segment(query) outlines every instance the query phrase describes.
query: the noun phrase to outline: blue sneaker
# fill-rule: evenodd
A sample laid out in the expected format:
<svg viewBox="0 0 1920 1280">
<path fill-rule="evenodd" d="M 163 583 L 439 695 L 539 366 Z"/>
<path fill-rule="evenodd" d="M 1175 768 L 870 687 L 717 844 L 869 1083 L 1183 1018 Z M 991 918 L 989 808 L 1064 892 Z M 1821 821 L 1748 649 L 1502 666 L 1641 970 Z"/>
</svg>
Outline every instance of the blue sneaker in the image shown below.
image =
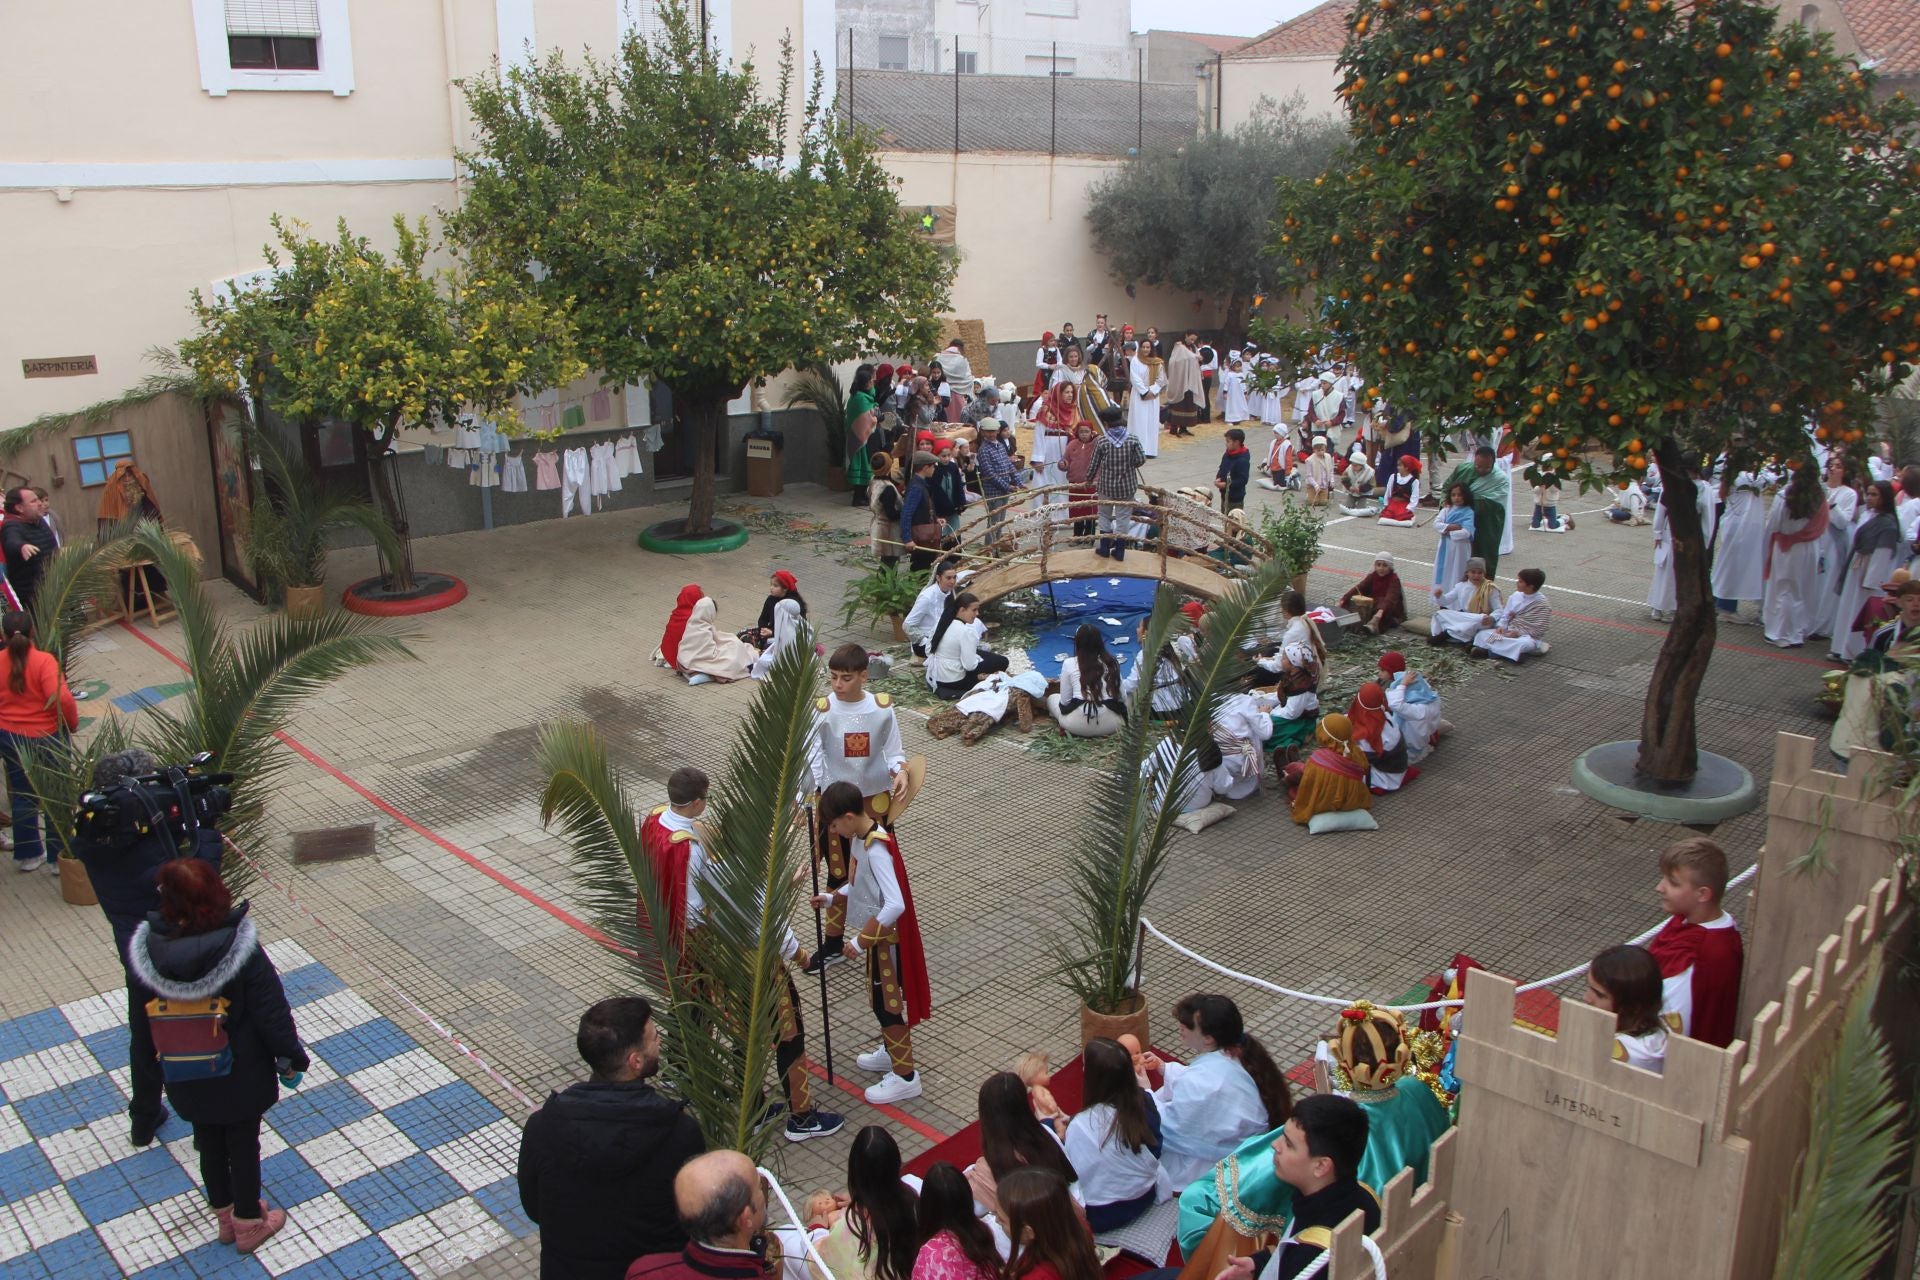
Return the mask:
<svg viewBox="0 0 1920 1280">
<path fill-rule="evenodd" d="M 844 1125 L 844 1118 L 838 1114 L 816 1109 L 803 1116 L 789 1116 L 785 1124 L 785 1135 L 788 1142 L 797 1143 L 838 1133 Z"/>
</svg>

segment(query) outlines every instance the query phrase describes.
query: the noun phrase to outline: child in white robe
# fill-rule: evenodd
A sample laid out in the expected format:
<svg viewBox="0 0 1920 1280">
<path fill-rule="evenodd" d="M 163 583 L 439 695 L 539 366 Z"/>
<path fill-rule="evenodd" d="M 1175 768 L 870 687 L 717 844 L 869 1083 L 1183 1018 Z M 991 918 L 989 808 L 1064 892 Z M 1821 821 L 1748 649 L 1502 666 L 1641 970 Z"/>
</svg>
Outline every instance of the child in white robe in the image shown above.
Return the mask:
<svg viewBox="0 0 1920 1280">
<path fill-rule="evenodd" d="M 1677 586 L 1674 575 L 1673 550 L 1667 503 L 1676 495 L 1669 484 L 1655 506 L 1653 525 L 1654 571 L 1648 594 L 1648 604 L 1653 621 L 1670 621 L 1677 606 Z M 1710 492 L 1695 468 L 1689 468 L 1688 475 L 1693 484 L 1695 505 L 1703 541 L 1710 545 L 1714 535 L 1714 505 Z"/>
<path fill-rule="evenodd" d="M 1465 577 L 1447 588 L 1434 590 L 1436 609 L 1430 621 L 1430 644 L 1444 644 L 1448 639 L 1468 644 L 1482 627 L 1486 618 L 1499 613 L 1503 603 L 1502 591 L 1487 577 L 1485 561 L 1479 557 L 1470 557 L 1466 563 Z"/>
<path fill-rule="evenodd" d="M 1825 547 L 1829 509 L 1811 463 L 1805 463 L 1795 473 L 1787 488 L 1776 497 L 1767 519 L 1763 557 L 1763 587 L 1762 618 L 1765 640 L 1779 648 L 1799 647 L 1812 630 L 1820 603 L 1819 559 Z"/>
<path fill-rule="evenodd" d="M 1519 571 L 1517 588 L 1497 614 L 1472 639 L 1472 647 L 1517 663 L 1528 654 L 1548 651 L 1545 639 L 1551 616 L 1551 609 L 1543 595 L 1545 573 L 1535 567 Z"/>
<path fill-rule="evenodd" d="M 1726 481 L 1724 509 L 1718 525 L 1711 576 L 1711 590 L 1722 613 L 1737 614 L 1738 602 L 1745 600 L 1761 601 L 1765 595 L 1764 562 L 1768 537 L 1767 518 L 1760 480 L 1752 471 L 1743 471 Z"/>
<path fill-rule="evenodd" d="M 1218 375 L 1220 404 L 1222 416 L 1229 426 L 1236 426 L 1245 421 L 1251 416 L 1246 385 L 1246 371 L 1242 365 L 1241 351 L 1233 350 L 1228 352 L 1227 365 Z"/>
<path fill-rule="evenodd" d="M 766 679 L 782 652 L 795 645 L 807 645 L 812 643 L 812 632 L 801 611 L 799 602 L 790 596 L 779 600 L 775 605 L 773 616 L 773 636 L 768 646 L 754 661 L 749 674 L 756 679 Z"/>
<path fill-rule="evenodd" d="M 1294 446 L 1291 430 L 1283 424 L 1273 427 L 1273 438 L 1263 469 L 1263 474 L 1256 482 L 1265 489 L 1277 491 L 1292 487 L 1292 477 Z"/>
</svg>

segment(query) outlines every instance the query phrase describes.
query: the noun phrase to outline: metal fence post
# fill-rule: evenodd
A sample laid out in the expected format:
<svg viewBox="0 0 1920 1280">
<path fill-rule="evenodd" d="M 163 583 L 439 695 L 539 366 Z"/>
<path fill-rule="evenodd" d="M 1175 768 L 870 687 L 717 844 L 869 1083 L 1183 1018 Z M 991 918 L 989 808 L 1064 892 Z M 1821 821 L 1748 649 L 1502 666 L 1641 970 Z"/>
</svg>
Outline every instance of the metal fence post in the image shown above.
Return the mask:
<svg viewBox="0 0 1920 1280">
<path fill-rule="evenodd" d="M 960 81 L 959 42 L 956 36 L 955 46 L 954 85 L 954 153 L 957 160 L 961 150 L 960 100 Z"/>
<path fill-rule="evenodd" d="M 1144 149 L 1144 49 L 1136 50 L 1136 63 L 1137 96 L 1136 111 L 1137 127 L 1136 154 L 1142 154 Z"/>
<path fill-rule="evenodd" d="M 1050 120 L 1049 151 L 1050 159 L 1056 155 L 1057 128 L 1057 101 L 1059 74 L 1058 69 L 1058 51 L 1057 40 L 1051 45 L 1050 72 Z"/>
</svg>

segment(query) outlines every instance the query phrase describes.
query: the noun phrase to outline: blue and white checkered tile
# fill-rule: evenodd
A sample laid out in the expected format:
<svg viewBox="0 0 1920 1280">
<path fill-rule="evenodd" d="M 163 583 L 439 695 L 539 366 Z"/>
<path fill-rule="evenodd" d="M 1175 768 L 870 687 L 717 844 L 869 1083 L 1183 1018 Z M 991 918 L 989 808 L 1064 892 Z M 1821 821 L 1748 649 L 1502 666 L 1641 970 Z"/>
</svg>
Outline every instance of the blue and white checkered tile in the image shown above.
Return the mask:
<svg viewBox="0 0 1920 1280">
<path fill-rule="evenodd" d="M 216 1242 L 214 1221 L 205 1204 L 189 1125 L 170 1117 L 155 1145 L 137 1152 L 127 1144 L 126 994 L 118 990 L 0 1023 L 0 1267 L 0 1280 L 66 1278 L 284 1277 L 315 1280 L 438 1276 L 530 1233 L 513 1181 L 520 1127 L 295 943 L 269 943 L 314 1063 L 304 1082 L 269 1111 L 262 1136 L 263 1186 L 268 1203 L 288 1210 L 288 1226 L 249 1259 Z"/>
</svg>

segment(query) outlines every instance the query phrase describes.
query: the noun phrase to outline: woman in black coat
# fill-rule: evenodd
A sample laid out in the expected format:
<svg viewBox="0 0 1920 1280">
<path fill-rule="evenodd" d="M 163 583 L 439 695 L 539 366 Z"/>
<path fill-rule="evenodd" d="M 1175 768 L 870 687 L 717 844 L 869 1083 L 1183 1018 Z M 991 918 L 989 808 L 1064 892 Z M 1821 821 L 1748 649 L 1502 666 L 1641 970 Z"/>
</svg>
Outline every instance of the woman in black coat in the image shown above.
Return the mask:
<svg viewBox="0 0 1920 1280">
<path fill-rule="evenodd" d="M 278 1082 L 293 1088 L 310 1065 L 277 972 L 261 947 L 245 903 L 236 908 L 214 865 L 195 859 L 175 859 L 162 866 L 156 877 L 160 907 L 135 933 L 128 946 L 129 970 L 150 995 L 147 1024 L 134 1027 L 133 1053 L 159 1059 L 167 1100 L 191 1125 L 210 1204 L 219 1220 L 219 1240 L 250 1254 L 285 1225 L 285 1212 L 265 1207 L 260 1194 L 260 1132 L 263 1115 L 278 1099 Z M 211 1000 L 217 1004 L 206 1016 L 193 1016 Z"/>
</svg>

